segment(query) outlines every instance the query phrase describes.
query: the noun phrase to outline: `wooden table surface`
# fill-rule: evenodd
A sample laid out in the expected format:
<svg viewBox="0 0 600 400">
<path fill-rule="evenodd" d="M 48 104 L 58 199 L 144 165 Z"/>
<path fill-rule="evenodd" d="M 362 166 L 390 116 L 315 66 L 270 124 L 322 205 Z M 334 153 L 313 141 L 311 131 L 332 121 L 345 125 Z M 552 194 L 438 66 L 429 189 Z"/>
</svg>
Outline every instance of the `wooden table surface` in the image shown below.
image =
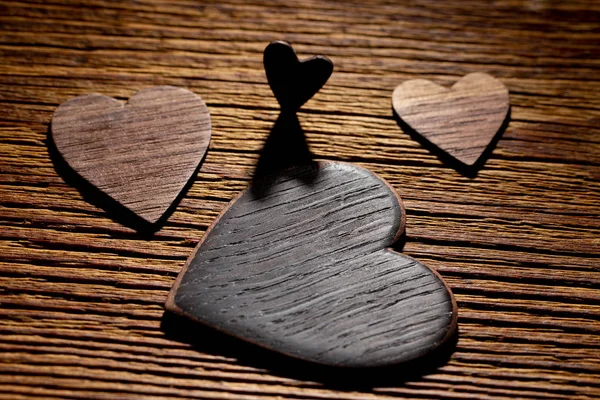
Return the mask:
<svg viewBox="0 0 600 400">
<path fill-rule="evenodd" d="M 215 3 L 178 0 L 169 3 L 156 0 L 122 1 L 14 0 L 0 4 L 0 398 L 35 398 L 170 399 L 174 398 L 339 399 L 430 398 L 483 399 L 600 399 L 600 39 L 600 5 L 592 1 L 469 1 L 363 2 L 311 0 L 300 3 L 231 0 Z M 403 197 L 407 211 L 407 236 L 403 252 L 438 270 L 455 293 L 459 311 L 459 336 L 449 360 L 415 375 L 399 368 L 386 382 L 358 376 L 332 383 L 320 374 L 286 368 L 287 359 L 265 364 L 262 353 L 193 327 L 167 328 L 163 304 L 178 272 L 212 220 L 249 181 L 262 146 L 279 112 L 267 83 L 261 59 L 265 46 L 276 38 L 291 41 L 301 58 L 320 53 L 332 58 L 336 69 L 327 84 L 298 114 L 312 151 L 318 159 L 350 161 L 371 169 L 389 181 Z M 62 101 L 93 91 L 125 100 L 141 88 L 165 84 L 185 87 L 202 96 L 212 115 L 213 135 L 208 154 L 188 192 L 164 226 L 151 238 L 119 223 L 88 201 L 83 190 L 66 183 L 48 152 L 48 130 L 53 111 Z M 503 81 L 510 90 L 511 121 L 490 157 L 476 176 L 465 176 L 444 163 L 399 128 L 391 109 L 392 89 L 407 79 L 424 78 L 449 86 L 466 73 L 484 71 Z"/>
</svg>

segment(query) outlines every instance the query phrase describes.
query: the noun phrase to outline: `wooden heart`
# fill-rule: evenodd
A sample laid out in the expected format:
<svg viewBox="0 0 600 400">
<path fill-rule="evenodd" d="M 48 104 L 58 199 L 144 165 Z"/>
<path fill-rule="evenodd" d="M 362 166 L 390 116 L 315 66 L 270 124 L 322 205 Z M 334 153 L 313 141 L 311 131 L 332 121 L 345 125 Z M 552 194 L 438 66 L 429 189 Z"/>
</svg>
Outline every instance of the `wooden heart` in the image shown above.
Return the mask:
<svg viewBox="0 0 600 400">
<path fill-rule="evenodd" d="M 312 57 L 300 62 L 295 52 L 289 43 L 282 41 L 276 41 L 269 44 L 264 52 L 264 65 L 268 81 L 274 94 L 278 100 L 283 111 L 295 111 L 313 96 L 327 81 L 333 70 L 333 63 L 326 57 L 321 55 Z"/>
<path fill-rule="evenodd" d="M 474 165 L 489 145 L 503 124 L 509 109 L 509 100 L 508 89 L 498 80 L 484 73 L 472 73 L 465 76 L 448 89 L 426 80 L 419 79 L 406 81 L 398 86 L 393 93 L 393 107 L 399 117 L 415 131 L 427 140 L 459 161 L 469 166 Z"/>
<path fill-rule="evenodd" d="M 185 89 L 168 86 L 158 86 L 139 91 L 124 105 L 116 99 L 97 94 L 84 95 L 68 100 L 57 108 L 53 116 L 51 126 L 53 139 L 58 151 L 71 168 L 90 183 L 149 223 L 155 223 L 166 211 L 192 176 L 202 159 L 210 142 L 211 130 L 210 116 L 207 107 L 200 97 Z"/>
<path fill-rule="evenodd" d="M 456 306 L 452 295 L 438 274 L 412 258 L 388 249 L 404 229 L 404 211 L 398 195 L 388 184 L 369 171 L 351 164 L 339 163 L 320 163 L 315 166 L 299 167 L 269 183 L 269 190 L 257 190 L 265 197 L 256 197 L 250 187 L 233 201 L 208 230 L 181 272 L 168 297 L 167 309 L 242 339 L 297 358 L 322 364 L 349 367 L 374 367 L 401 363 L 423 355 L 437 347 L 452 335 L 456 322 Z"/>
</svg>

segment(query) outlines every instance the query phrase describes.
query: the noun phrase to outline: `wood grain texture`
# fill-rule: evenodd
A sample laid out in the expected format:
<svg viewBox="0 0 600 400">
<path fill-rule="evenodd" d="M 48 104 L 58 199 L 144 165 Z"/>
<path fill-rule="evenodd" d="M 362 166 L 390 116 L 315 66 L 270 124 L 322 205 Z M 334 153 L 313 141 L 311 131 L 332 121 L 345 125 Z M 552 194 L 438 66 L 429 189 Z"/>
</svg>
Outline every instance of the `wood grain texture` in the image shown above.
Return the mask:
<svg viewBox="0 0 600 400">
<path fill-rule="evenodd" d="M 394 110 L 403 121 L 418 134 L 457 160 L 469 166 L 475 165 L 501 128 L 509 110 L 509 98 L 508 89 L 500 81 L 487 74 L 478 72 L 469 74 L 460 79 L 449 89 L 423 79 L 409 80 L 397 86 L 392 96 Z"/>
<path fill-rule="evenodd" d="M 248 189 L 236 198 L 206 233 L 181 272 L 167 300 L 167 309 L 261 346 L 307 361 L 333 366 L 361 368 L 387 366 L 406 362 L 427 354 L 452 336 L 456 323 L 456 304 L 451 293 L 437 274 L 412 258 L 388 250 L 404 231 L 404 211 L 400 198 L 386 183 L 369 171 L 351 164 L 330 162 L 294 168 L 272 180 L 253 183 L 268 186 L 259 191 Z"/>
<path fill-rule="evenodd" d="M 210 115 L 204 102 L 200 97 L 185 89 L 168 86 L 157 86 L 140 91 L 130 98 L 125 106 L 116 99 L 97 94 L 82 95 L 62 103 L 54 112 L 51 125 L 53 141 L 59 153 L 73 170 L 101 191 L 149 223 L 156 223 L 172 204 L 195 172 L 209 145 L 211 133 Z"/>
<path fill-rule="evenodd" d="M 302 3 L 226 0 L 216 4 L 187 1 L 87 2 L 53 0 L 0 3 L 0 288 L 0 399 L 193 399 L 351 399 L 597 399 L 600 395 L 600 277 L 599 266 L 600 158 L 599 5 L 589 1 L 552 2 L 506 1 L 485 4 L 473 1 L 358 2 L 306 1 Z M 165 333 L 161 326 L 168 291 L 203 233 L 234 196 L 249 185 L 260 151 L 280 112 L 264 73 L 262 58 L 266 44 L 279 38 L 292 42 L 300 59 L 324 53 L 335 63 L 335 72 L 324 87 L 297 113 L 312 152 L 320 159 L 357 163 L 380 175 L 401 194 L 407 213 L 406 243 L 401 252 L 440 272 L 457 299 L 459 338 L 449 362 L 420 376 L 395 376 L 385 384 L 372 383 L 364 376 L 333 386 L 313 377 L 282 371 L 283 363 L 265 368 L 260 357 L 247 357 L 210 338 L 196 347 Z M 71 97 L 96 92 L 124 101 L 139 90 L 156 85 L 180 86 L 202 95 L 210 110 L 213 130 L 210 149 L 187 194 L 151 241 L 108 217 L 58 175 L 47 152 L 47 133 L 54 110 Z M 389 100 L 399 82 L 424 78 L 448 88 L 466 74 L 483 70 L 503 82 L 510 91 L 511 121 L 482 169 L 473 178 L 463 177 L 398 128 Z"/>
</svg>

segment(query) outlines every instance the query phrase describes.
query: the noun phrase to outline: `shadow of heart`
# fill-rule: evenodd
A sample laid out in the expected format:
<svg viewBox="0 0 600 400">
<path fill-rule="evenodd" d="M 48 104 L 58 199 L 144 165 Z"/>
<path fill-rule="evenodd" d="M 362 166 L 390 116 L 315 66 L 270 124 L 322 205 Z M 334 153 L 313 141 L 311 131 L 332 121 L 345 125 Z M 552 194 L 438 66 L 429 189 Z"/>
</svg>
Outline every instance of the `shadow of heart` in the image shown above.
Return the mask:
<svg viewBox="0 0 600 400">
<path fill-rule="evenodd" d="M 311 184 L 317 177 L 319 170 L 316 166 L 313 156 L 307 144 L 305 134 L 298 120 L 296 113 L 282 112 L 278 117 L 263 147 L 254 172 L 251 189 L 254 197 L 264 197 L 275 179 L 292 171 L 294 167 L 302 166 L 313 172 L 312 174 L 305 174 L 301 176 L 306 184 Z"/>
</svg>

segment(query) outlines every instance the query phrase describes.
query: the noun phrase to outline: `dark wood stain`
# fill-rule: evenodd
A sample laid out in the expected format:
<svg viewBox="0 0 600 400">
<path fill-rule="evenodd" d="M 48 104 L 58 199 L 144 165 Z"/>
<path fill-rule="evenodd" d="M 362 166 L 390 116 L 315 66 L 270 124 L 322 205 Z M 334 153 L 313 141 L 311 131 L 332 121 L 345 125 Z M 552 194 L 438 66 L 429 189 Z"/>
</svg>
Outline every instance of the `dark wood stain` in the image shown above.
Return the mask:
<svg viewBox="0 0 600 400">
<path fill-rule="evenodd" d="M 477 162 L 503 125 L 509 109 L 509 100 L 508 89 L 500 81 L 484 73 L 472 73 L 463 77 L 449 89 L 423 79 L 416 79 L 403 82 L 394 90 L 392 101 L 395 112 L 407 125 L 430 142 L 465 165 L 472 166 Z"/>
<path fill-rule="evenodd" d="M 270 183 L 265 195 L 257 198 L 250 188 L 234 200 L 207 232 L 178 279 L 169 296 L 167 308 L 225 332 L 257 344 L 302 359 L 322 364 L 349 367 L 369 367 L 390 365 L 405 362 L 423 355 L 440 345 L 452 334 L 456 321 L 455 303 L 449 290 L 438 275 L 418 261 L 389 249 L 403 230 L 404 212 L 399 198 L 386 183 L 369 171 L 350 164 L 338 163 L 321 163 L 316 166 L 299 168 Z"/>
<path fill-rule="evenodd" d="M 132 96 L 126 106 L 116 99 L 98 94 L 82 95 L 69 100 L 59 106 L 54 113 L 51 127 L 53 140 L 59 153 L 71 168 L 90 183 L 149 223 L 157 222 L 171 205 L 195 172 L 209 145 L 211 133 L 210 115 L 204 102 L 199 96 L 185 89 L 168 86 L 160 86 L 142 90 Z"/>
</svg>

